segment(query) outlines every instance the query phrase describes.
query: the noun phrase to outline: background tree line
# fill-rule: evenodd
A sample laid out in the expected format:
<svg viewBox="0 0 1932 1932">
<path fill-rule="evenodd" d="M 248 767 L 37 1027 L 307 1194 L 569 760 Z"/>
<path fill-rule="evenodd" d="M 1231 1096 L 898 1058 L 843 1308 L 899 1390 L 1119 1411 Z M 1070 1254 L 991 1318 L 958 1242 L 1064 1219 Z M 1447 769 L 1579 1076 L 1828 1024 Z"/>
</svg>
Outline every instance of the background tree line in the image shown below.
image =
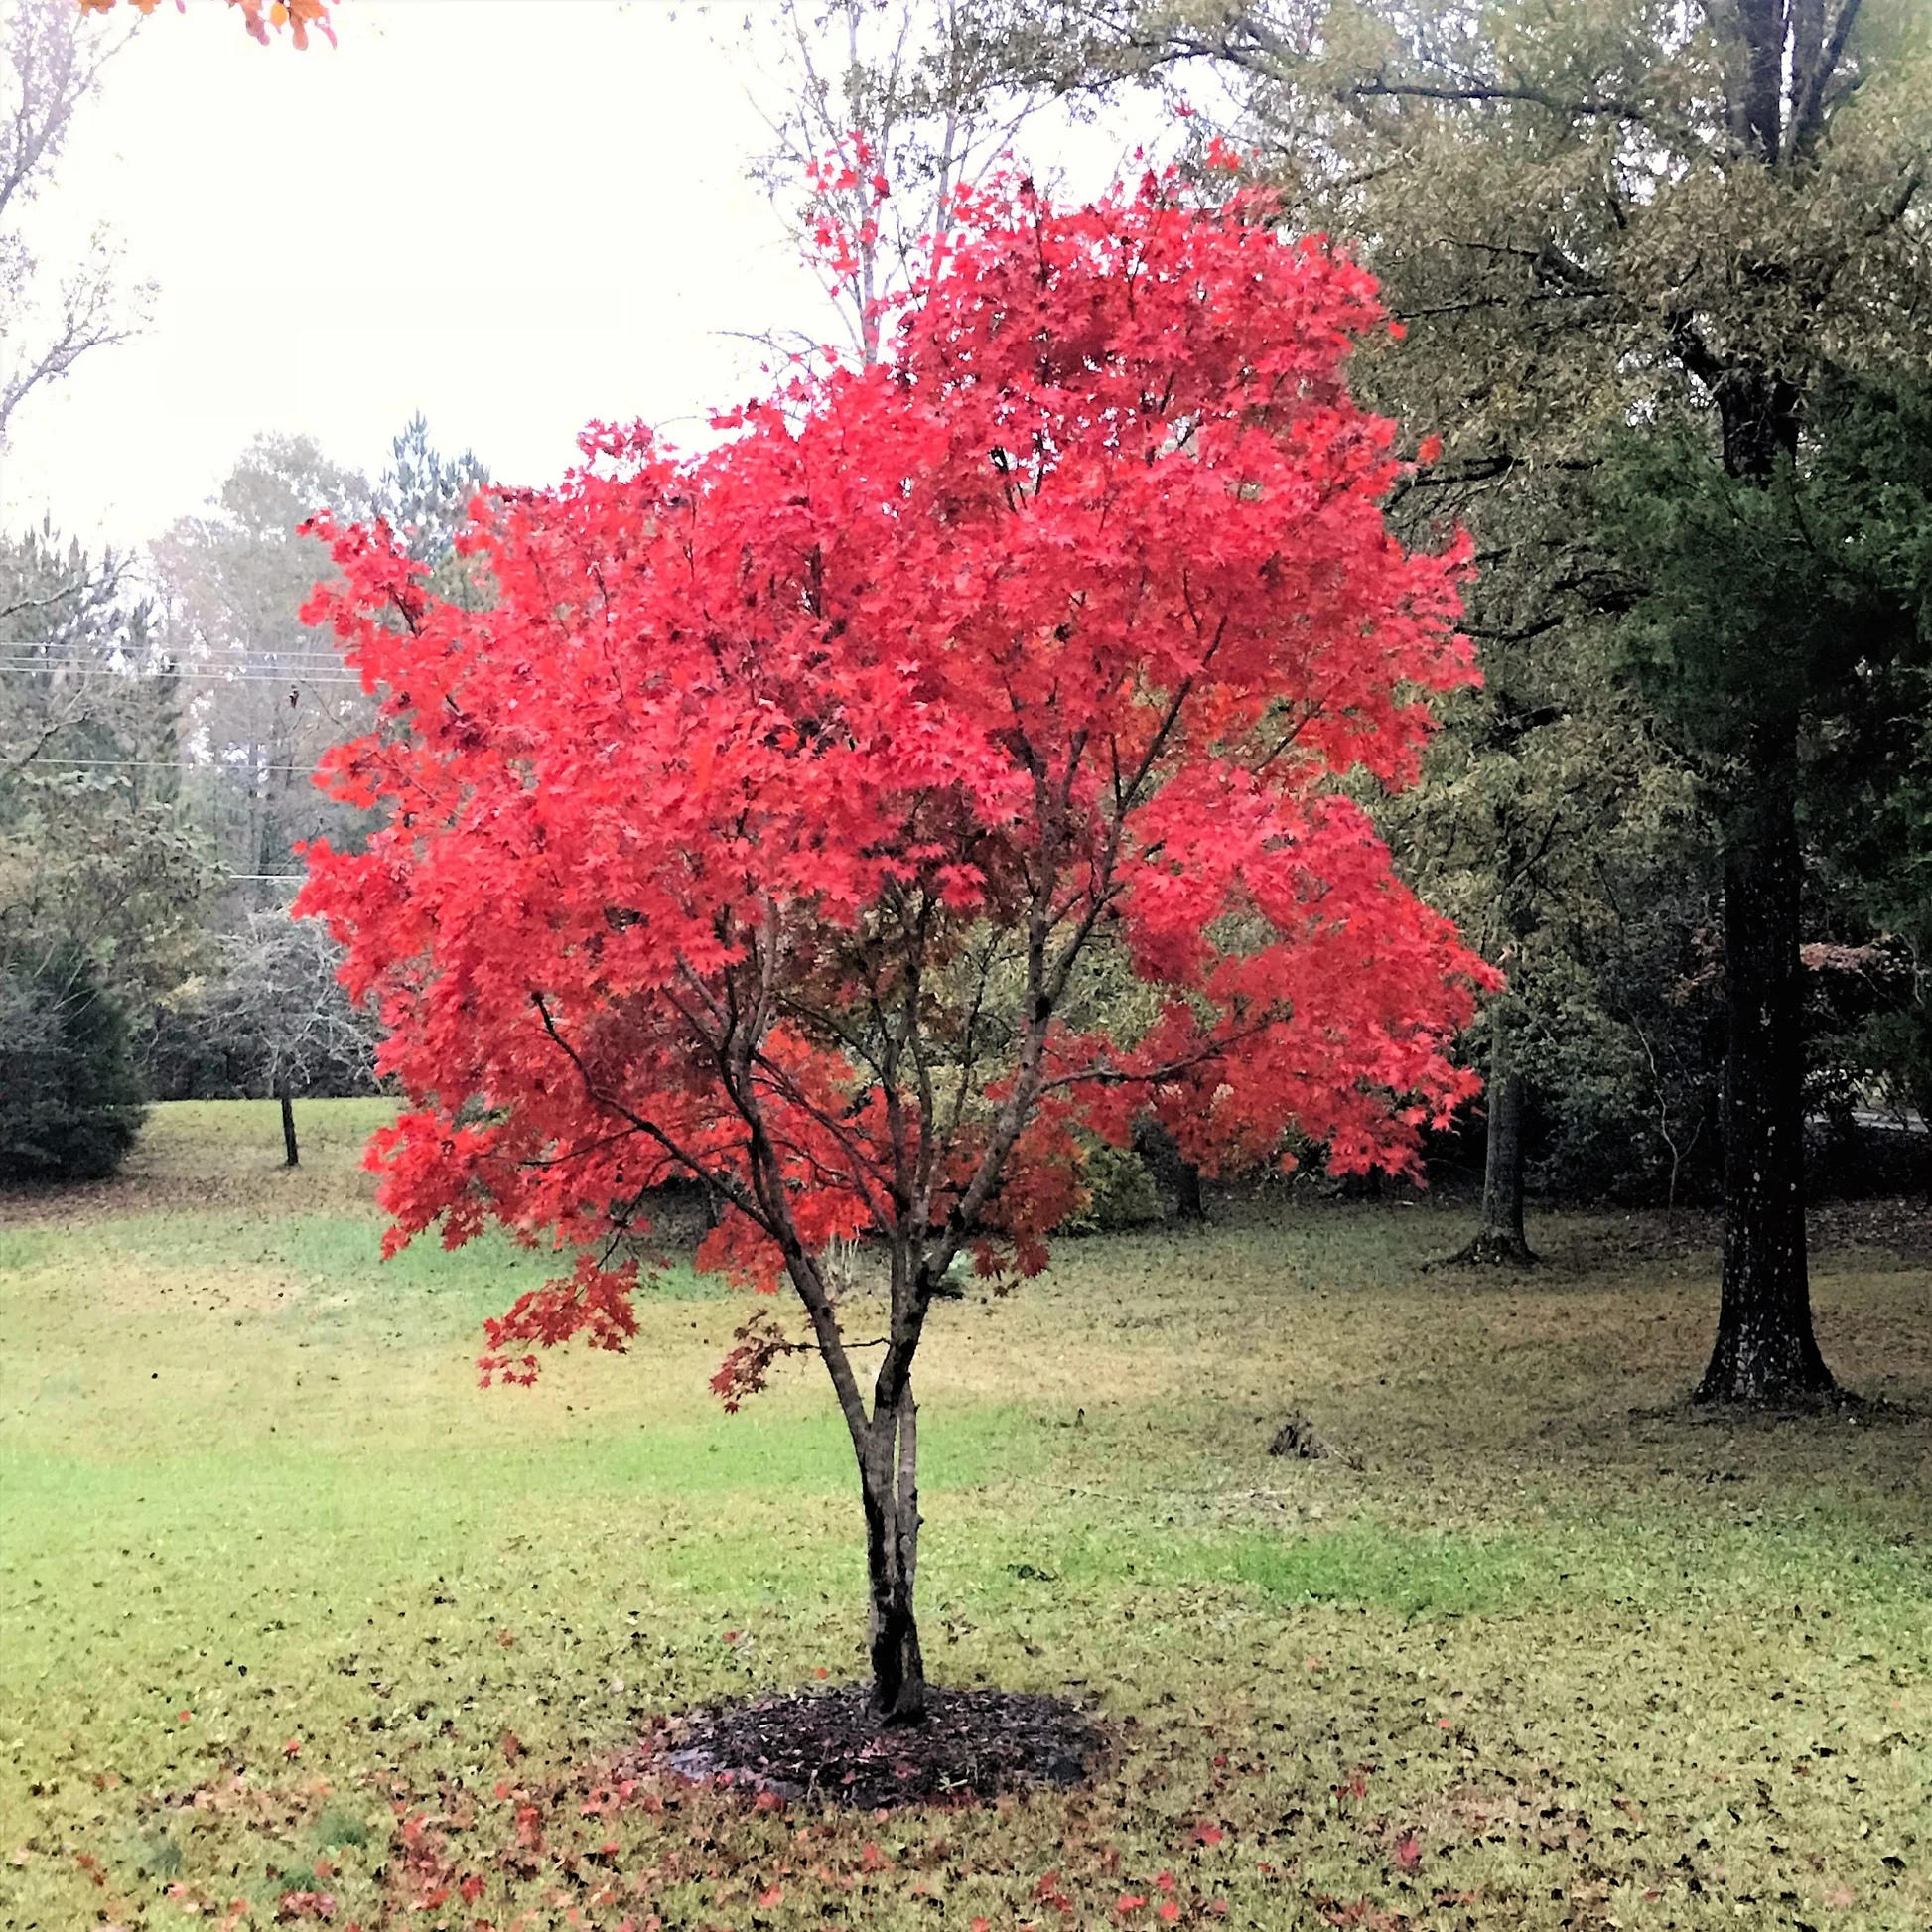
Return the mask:
<svg viewBox="0 0 1932 1932">
<path fill-rule="evenodd" d="M 391 464 L 374 483 L 330 462 L 309 440 L 262 438 L 244 453 L 207 513 L 178 523 L 139 561 L 63 546 L 48 528 L 0 543 L 0 1170 L 13 1177 L 103 1174 L 119 1163 L 148 1099 L 273 1094 L 283 1099 L 287 1157 L 297 1159 L 292 1096 L 370 1091 L 375 1031 L 335 984 L 335 952 L 323 930 L 288 919 L 302 841 L 322 835 L 353 847 L 361 827 L 310 782 L 322 752 L 368 722 L 370 707 L 326 640 L 303 627 L 297 612 L 330 562 L 296 527 L 323 503 L 389 521 L 445 581 L 460 575 L 451 540 L 485 473 L 474 455 L 442 456 L 418 417 L 394 441 Z"/>
</svg>

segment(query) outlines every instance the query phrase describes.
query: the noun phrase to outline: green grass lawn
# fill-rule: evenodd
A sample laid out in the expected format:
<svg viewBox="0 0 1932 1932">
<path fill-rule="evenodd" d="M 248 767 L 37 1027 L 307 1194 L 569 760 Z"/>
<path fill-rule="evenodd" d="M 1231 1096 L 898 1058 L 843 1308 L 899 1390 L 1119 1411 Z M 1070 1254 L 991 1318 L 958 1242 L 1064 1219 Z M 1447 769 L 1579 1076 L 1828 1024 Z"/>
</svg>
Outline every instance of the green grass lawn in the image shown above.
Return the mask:
<svg viewBox="0 0 1932 1932">
<path fill-rule="evenodd" d="M 377 1263 L 379 1225 L 354 1163 L 375 1106 L 303 1106 L 304 1168 L 285 1173 L 271 1106 L 162 1107 L 121 1181 L 0 1200 L 0 1928 L 310 1924 L 437 1928 L 1070 1925 L 1928 1927 L 1932 1910 L 1932 1314 L 1929 1275 L 1882 1248 L 1827 1248 L 1815 1270 L 1821 1343 L 1848 1384 L 1896 1405 L 1860 1421 L 1725 1423 L 1682 1410 L 1715 1312 L 1715 1258 L 1655 1220 L 1551 1218 L 1533 1230 L 1552 1262 L 1523 1280 L 1421 1272 L 1466 1231 L 1435 1207 L 1325 1204 L 1289 1191 L 1197 1231 L 1065 1242 L 1049 1275 L 1010 1300 L 945 1307 L 922 1358 L 923 1633 L 934 1678 L 1078 1696 L 1116 1727 L 1117 1753 L 1094 1787 L 972 1811 L 827 1819 L 647 1786 L 614 1799 L 605 1774 L 659 1715 L 699 1701 L 856 1675 L 862 1662 L 857 1488 L 820 1369 L 800 1362 L 736 1418 L 706 1390 L 744 1300 L 675 1269 L 650 1294 L 632 1356 L 560 1355 L 533 1391 L 476 1389 L 479 1324 L 546 1269 L 495 1241 Z M 1293 1409 L 1364 1463 L 1271 1460 L 1266 1443 Z"/>
</svg>

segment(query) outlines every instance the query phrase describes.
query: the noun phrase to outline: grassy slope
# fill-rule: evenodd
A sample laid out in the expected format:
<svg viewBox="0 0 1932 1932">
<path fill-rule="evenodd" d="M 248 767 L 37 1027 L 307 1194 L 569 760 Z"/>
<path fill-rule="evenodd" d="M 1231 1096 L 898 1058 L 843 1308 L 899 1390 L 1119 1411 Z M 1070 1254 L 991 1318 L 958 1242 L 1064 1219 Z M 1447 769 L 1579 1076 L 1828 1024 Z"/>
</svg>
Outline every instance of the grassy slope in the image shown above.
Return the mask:
<svg viewBox="0 0 1932 1932">
<path fill-rule="evenodd" d="M 585 1814 L 602 1766 L 659 1711 L 859 1668 L 857 1520 L 845 1450 L 816 1367 L 794 1363 L 769 1397 L 730 1419 L 705 1391 L 742 1302 L 674 1271 L 646 1304 L 635 1357 L 561 1356 L 534 1392 L 475 1390 L 477 1324 L 544 1269 L 494 1243 L 376 1265 L 377 1223 L 353 1164 L 371 1108 L 305 1107 L 305 1168 L 286 1175 L 270 1107 L 164 1107 L 124 1182 L 0 1207 L 0 1928 L 268 1923 L 287 1892 L 329 1892 L 339 1926 L 959 1925 L 1153 1923 L 1164 1899 L 1187 1922 L 1274 1926 L 1924 1926 L 1932 1915 L 1932 1601 L 1924 1530 L 1932 1436 L 1923 1422 L 1713 1425 L 1666 1408 L 1695 1376 L 1715 1302 L 1709 1255 L 1627 1251 L 1623 1223 L 1574 1218 L 1541 1229 L 1556 1264 L 1523 1283 L 1421 1275 L 1456 1232 L 1431 1209 L 1306 1207 L 1207 1232 L 1065 1243 L 1050 1276 L 1013 1300 L 945 1311 L 923 1362 L 926 1645 L 935 1677 L 1086 1695 L 1123 1726 L 1120 1759 L 1096 1790 L 983 1813 L 835 1823 L 744 1812 L 718 1797 Z M 1818 1267 L 1821 1340 L 1853 1386 L 1932 1405 L 1932 1287 L 1884 1255 L 1840 1251 Z M 1367 1466 L 1270 1460 L 1266 1440 L 1295 1407 Z"/>
</svg>

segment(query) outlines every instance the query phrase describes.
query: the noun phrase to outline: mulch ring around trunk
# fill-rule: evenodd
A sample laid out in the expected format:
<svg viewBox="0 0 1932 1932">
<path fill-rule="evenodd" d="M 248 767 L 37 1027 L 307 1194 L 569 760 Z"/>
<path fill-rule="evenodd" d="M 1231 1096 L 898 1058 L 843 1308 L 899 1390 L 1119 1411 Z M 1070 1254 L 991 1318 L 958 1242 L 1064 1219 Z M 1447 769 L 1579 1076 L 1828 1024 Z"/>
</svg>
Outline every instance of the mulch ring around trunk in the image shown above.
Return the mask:
<svg viewBox="0 0 1932 1932">
<path fill-rule="evenodd" d="M 868 1686 L 850 1685 L 690 1713 L 677 1720 L 632 1761 L 630 1775 L 665 1770 L 689 1781 L 802 1802 L 870 1809 L 926 1804 L 971 1804 L 1027 1788 L 1071 1786 L 1086 1781 L 1108 1743 L 1099 1724 L 1076 1706 L 1052 1697 L 986 1690 L 929 1690 L 924 1723 L 882 1729 L 868 1707 Z"/>
</svg>

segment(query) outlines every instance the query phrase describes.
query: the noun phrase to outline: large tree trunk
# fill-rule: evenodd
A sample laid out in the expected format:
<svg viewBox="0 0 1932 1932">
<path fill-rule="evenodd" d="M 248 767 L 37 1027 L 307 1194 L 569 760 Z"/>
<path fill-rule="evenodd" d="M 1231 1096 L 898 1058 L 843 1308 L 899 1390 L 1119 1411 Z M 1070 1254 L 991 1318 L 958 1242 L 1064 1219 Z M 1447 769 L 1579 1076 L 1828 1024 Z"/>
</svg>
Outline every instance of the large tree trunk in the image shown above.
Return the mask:
<svg viewBox="0 0 1932 1932">
<path fill-rule="evenodd" d="M 1696 1400 L 1764 1403 L 1829 1391 L 1835 1384 L 1814 1340 L 1809 1295 L 1805 1226 L 1802 994 L 1799 943 L 1801 865 L 1796 813 L 1796 724 L 1789 721 L 1763 731 L 1752 746 L 1749 793 L 1725 828 L 1724 943 L 1727 1034 L 1724 1099 L 1725 1229 L 1721 1311 L 1716 1344 Z"/>
<path fill-rule="evenodd" d="M 274 1084 L 274 1093 L 279 1103 L 285 1150 L 285 1168 L 294 1169 L 299 1166 L 299 1149 L 293 1112 L 291 1087 L 286 1076 L 278 1076 Z"/>
<path fill-rule="evenodd" d="M 1804 1212 L 1803 1024 L 1799 948 L 1802 871 L 1797 815 L 1799 718 L 1764 716 L 1744 747 L 1741 777 L 1724 815 L 1724 938 L 1726 1026 L 1724 1107 L 1725 1237 L 1719 1331 L 1710 1363 L 1694 1397 L 1700 1401 L 1773 1402 L 1828 1391 L 1835 1385 L 1815 1343 L 1810 1307 Z M 1725 371 L 1712 386 L 1722 422 L 1724 466 L 1734 476 L 1768 483 L 1780 460 L 1796 459 L 1801 396 L 1797 386 L 1764 369 L 1741 366 Z"/>
<path fill-rule="evenodd" d="M 895 1410 L 876 1412 L 859 1460 L 867 1526 L 870 1608 L 869 1645 L 873 1677 L 872 1704 L 876 1715 L 887 1725 L 921 1723 L 925 1714 L 925 1678 L 914 1610 L 917 1547 L 920 1522 L 916 1481 L 916 1409 L 908 1377 Z"/>
</svg>

